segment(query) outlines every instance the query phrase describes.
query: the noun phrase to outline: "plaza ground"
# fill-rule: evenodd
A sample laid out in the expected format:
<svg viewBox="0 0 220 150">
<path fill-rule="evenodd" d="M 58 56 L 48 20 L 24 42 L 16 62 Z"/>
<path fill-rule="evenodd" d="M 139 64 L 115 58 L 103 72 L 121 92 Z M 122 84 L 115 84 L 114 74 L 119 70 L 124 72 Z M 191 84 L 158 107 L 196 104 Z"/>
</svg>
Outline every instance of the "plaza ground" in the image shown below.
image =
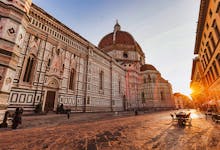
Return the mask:
<svg viewBox="0 0 220 150">
<path fill-rule="evenodd" d="M 0 150 L 15 149 L 59 149 L 88 150 L 137 150 L 158 149 L 169 150 L 173 149 L 178 150 L 178 149 L 183 150 L 195 149 L 200 150 L 207 149 L 214 150 L 220 149 L 220 124 L 213 123 L 210 118 L 206 119 L 203 114 L 194 110 L 190 110 L 192 114 L 192 125 L 183 128 L 177 126 L 176 122 L 173 122 L 170 116 L 170 113 L 175 111 L 168 111 L 149 113 L 142 113 L 135 117 L 133 112 L 120 112 L 118 115 L 114 113 L 79 113 L 71 114 L 69 121 L 66 115 L 51 114 L 40 116 L 24 116 L 22 124 L 17 130 L 5 129 L 0 129 Z"/>
</svg>

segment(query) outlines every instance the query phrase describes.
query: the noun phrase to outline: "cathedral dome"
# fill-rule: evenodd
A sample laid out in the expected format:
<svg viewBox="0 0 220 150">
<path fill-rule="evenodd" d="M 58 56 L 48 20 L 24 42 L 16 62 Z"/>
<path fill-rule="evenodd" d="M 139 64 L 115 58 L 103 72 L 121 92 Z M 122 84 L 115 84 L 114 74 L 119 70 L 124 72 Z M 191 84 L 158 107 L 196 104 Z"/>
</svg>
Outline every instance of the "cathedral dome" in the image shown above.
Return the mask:
<svg viewBox="0 0 220 150">
<path fill-rule="evenodd" d="M 145 64 L 141 66 L 140 71 L 152 70 L 156 70 L 154 71 L 158 70 L 152 65 L 149 64 Z"/>
<path fill-rule="evenodd" d="M 137 42 L 136 42 L 131 34 L 125 31 L 121 31 L 121 28 L 117 21 L 114 27 L 114 31 L 113 32 L 108 34 L 102 38 L 98 45 L 98 46 L 102 51 L 106 52 L 117 49 L 124 50 L 138 51 L 141 55 L 145 55 L 144 54 L 141 48 Z"/>
<path fill-rule="evenodd" d="M 127 32 L 123 31 L 117 31 L 115 34 L 115 40 L 113 36 L 114 36 L 114 32 L 111 33 L 103 37 L 101 41 L 100 42 L 98 47 L 102 49 L 112 45 L 115 44 L 121 44 L 134 46 L 135 45 L 135 41 L 131 35 Z"/>
</svg>

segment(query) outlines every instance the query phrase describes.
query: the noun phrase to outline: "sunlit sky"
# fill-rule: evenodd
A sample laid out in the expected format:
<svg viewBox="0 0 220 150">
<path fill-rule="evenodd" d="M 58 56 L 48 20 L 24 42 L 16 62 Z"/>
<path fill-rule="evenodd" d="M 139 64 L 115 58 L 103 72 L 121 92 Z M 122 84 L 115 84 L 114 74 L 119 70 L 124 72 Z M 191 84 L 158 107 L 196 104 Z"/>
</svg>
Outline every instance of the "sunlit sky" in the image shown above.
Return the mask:
<svg viewBox="0 0 220 150">
<path fill-rule="evenodd" d="M 191 92 L 189 87 L 191 74 L 192 63 L 195 40 L 199 9 L 200 0 L 33 0 L 34 3 L 63 23 L 92 43 L 97 46 L 103 36 L 113 31 L 113 27 L 117 18 L 122 29 L 132 34 L 135 39 L 140 45 L 145 53 L 146 59 L 146 63 L 149 63 L 155 66 L 160 72 L 162 76 L 172 84 L 173 92 L 180 92 L 187 95 Z"/>
</svg>

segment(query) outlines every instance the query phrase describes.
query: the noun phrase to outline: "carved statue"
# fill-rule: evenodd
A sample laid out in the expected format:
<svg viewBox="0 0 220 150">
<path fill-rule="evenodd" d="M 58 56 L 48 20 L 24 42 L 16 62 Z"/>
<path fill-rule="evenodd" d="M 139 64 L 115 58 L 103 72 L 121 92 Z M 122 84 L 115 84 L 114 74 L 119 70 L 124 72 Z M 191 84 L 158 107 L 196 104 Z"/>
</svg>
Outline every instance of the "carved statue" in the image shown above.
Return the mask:
<svg viewBox="0 0 220 150">
<path fill-rule="evenodd" d="M 64 63 L 62 63 L 64 59 L 63 50 L 62 52 L 60 48 L 55 49 L 55 47 L 53 47 L 52 52 L 52 59 L 53 57 L 50 69 L 50 73 L 56 73 L 54 74 L 59 75 L 60 72 L 62 72 L 62 64 Z"/>
<path fill-rule="evenodd" d="M 38 48 L 40 43 L 40 39 L 39 38 L 35 36 L 31 36 L 30 42 L 29 45 L 30 53 L 35 54 L 33 55 L 37 56 Z"/>
</svg>

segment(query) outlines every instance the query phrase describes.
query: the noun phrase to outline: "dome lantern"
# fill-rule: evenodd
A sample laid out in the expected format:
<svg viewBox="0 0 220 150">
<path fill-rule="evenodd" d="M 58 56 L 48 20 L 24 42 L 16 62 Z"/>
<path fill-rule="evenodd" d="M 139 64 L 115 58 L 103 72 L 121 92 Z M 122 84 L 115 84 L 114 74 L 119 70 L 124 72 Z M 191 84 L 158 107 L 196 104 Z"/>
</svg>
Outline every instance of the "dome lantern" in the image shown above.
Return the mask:
<svg viewBox="0 0 220 150">
<path fill-rule="evenodd" d="M 121 27 L 118 22 L 118 20 L 116 20 L 116 23 L 114 27 L 114 32 L 120 31 Z"/>
</svg>

